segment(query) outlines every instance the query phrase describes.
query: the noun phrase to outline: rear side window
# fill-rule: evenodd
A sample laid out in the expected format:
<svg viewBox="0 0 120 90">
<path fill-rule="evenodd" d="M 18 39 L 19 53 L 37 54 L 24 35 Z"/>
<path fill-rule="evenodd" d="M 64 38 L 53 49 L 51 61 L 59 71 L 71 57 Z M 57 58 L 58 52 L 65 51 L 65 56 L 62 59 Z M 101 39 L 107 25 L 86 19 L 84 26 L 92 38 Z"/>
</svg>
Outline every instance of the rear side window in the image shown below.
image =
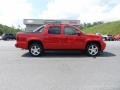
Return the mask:
<svg viewBox="0 0 120 90">
<path fill-rule="evenodd" d="M 51 26 L 50 28 L 49 26 L 48 33 L 49 34 L 60 34 L 61 33 L 61 29 L 60 26 Z"/>
</svg>

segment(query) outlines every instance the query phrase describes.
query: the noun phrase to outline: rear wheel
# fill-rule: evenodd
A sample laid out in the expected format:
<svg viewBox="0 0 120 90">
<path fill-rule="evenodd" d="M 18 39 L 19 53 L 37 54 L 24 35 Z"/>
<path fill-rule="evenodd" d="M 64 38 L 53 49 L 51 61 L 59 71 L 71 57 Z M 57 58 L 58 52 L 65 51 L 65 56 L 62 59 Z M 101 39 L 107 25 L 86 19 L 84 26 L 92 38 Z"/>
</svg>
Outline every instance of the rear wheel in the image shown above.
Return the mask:
<svg viewBox="0 0 120 90">
<path fill-rule="evenodd" d="M 91 43 L 87 45 L 86 53 L 90 56 L 97 56 L 99 54 L 100 50 L 100 48 L 98 44 L 94 43 Z"/>
<path fill-rule="evenodd" d="M 31 44 L 30 44 L 29 48 L 29 52 L 31 55 L 36 57 L 42 55 L 43 51 L 43 48 L 41 44 L 37 43 L 33 43 Z"/>
</svg>

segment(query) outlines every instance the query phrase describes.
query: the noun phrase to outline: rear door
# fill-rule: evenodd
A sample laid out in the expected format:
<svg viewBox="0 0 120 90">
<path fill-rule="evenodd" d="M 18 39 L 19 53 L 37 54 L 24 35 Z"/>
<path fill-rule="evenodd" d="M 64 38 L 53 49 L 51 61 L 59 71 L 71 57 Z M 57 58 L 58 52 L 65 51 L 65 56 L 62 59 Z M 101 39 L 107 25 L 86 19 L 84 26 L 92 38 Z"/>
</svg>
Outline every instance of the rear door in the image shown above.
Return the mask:
<svg viewBox="0 0 120 90">
<path fill-rule="evenodd" d="M 49 26 L 45 29 L 47 29 L 47 33 L 46 31 L 47 34 L 44 39 L 44 45 L 45 49 L 61 49 L 61 27 L 62 26 L 58 25 L 51 26 L 53 25 Z"/>
</svg>

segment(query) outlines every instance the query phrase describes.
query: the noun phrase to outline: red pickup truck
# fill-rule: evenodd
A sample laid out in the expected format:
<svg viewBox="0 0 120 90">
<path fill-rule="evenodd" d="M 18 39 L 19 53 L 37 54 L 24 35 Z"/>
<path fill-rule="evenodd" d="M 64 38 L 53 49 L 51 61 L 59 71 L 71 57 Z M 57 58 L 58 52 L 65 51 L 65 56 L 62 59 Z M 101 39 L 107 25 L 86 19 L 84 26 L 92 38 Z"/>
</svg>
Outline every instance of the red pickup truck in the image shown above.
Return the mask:
<svg viewBox="0 0 120 90">
<path fill-rule="evenodd" d="M 90 56 L 96 56 L 105 49 L 106 45 L 101 36 L 92 34 L 86 34 L 80 31 L 80 29 L 74 26 L 65 24 L 48 24 L 41 26 L 32 32 L 18 32 L 16 35 L 16 41 L 17 41 L 15 45 L 18 49 L 19 48 L 30 50 L 29 51 L 32 56 L 37 56 L 42 55 L 42 53 L 46 50 L 80 50 L 84 51 Z"/>
</svg>

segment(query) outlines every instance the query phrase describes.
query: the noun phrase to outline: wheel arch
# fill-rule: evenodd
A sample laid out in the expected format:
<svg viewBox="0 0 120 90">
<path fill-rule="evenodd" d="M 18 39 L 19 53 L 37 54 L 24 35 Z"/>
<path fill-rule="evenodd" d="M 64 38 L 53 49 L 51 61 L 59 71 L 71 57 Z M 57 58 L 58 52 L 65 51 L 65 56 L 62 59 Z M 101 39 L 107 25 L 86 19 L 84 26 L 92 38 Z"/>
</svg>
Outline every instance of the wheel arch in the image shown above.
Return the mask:
<svg viewBox="0 0 120 90">
<path fill-rule="evenodd" d="M 42 47 L 43 48 L 44 48 L 43 43 L 39 40 L 32 40 L 28 41 L 28 49 L 32 43 L 37 43 L 41 45 Z"/>
<path fill-rule="evenodd" d="M 89 44 L 94 43 L 98 45 L 101 51 L 101 45 L 99 41 L 88 41 L 85 46 L 85 50 Z"/>
</svg>

